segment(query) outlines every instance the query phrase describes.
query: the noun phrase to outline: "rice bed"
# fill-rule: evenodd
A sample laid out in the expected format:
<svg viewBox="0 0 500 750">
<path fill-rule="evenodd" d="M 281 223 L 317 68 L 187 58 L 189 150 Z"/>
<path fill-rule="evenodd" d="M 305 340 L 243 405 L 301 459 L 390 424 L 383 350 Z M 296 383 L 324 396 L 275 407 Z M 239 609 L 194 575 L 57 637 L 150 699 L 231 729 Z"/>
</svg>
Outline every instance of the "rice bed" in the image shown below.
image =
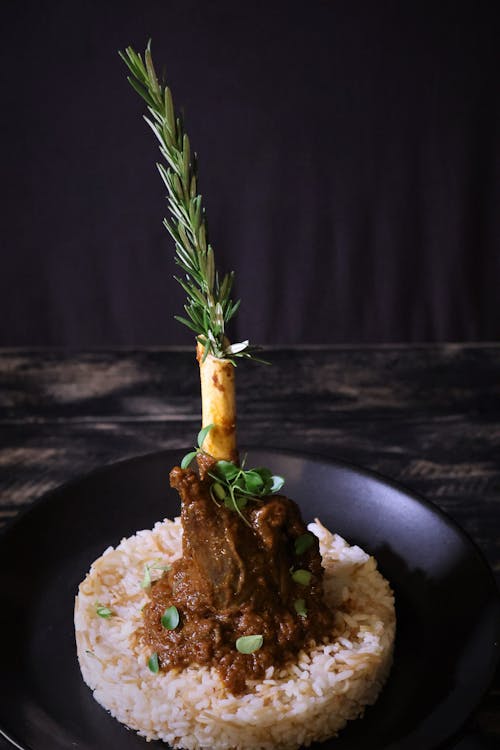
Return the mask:
<svg viewBox="0 0 500 750">
<path fill-rule="evenodd" d="M 362 715 L 365 706 L 374 703 L 390 670 L 395 630 L 394 598 L 388 583 L 378 571 L 375 560 L 357 546 L 350 546 L 340 536 L 330 533 L 318 520 L 307 528 L 319 538 L 325 573 L 324 585 L 326 599 L 335 611 L 335 623 L 330 642 L 300 653 L 297 663 L 280 669 L 269 668 L 263 681 L 250 683 L 251 691 L 241 698 L 228 693 L 214 668 L 196 667 L 153 674 L 147 666 L 150 653 L 145 651 L 137 635 L 142 625 L 141 609 L 149 597 L 141 587 L 145 565 L 169 563 L 180 556 L 182 531 L 180 519 L 157 522 L 153 530 L 141 531 L 120 543 L 116 549 L 110 547 L 94 563 L 79 589 L 75 604 L 75 621 L 77 652 L 83 677 L 97 701 L 117 719 L 149 740 L 159 739 L 184 750 L 292 750 L 335 735 L 348 721 Z M 96 614 L 96 602 L 111 609 L 113 615 L 104 619 Z M 161 570 L 151 569 L 152 579 L 161 575 Z"/>
</svg>

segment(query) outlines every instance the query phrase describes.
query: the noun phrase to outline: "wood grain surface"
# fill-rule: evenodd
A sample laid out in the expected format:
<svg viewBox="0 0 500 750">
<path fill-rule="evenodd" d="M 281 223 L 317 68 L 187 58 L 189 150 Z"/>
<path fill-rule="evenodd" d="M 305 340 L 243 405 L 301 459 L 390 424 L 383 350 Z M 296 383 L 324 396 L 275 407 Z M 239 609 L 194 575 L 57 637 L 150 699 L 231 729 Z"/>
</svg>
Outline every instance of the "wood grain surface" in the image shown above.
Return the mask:
<svg viewBox="0 0 500 750">
<path fill-rule="evenodd" d="M 449 344 L 412 346 L 275 348 L 266 351 L 271 367 L 242 362 L 237 371 L 239 445 L 281 448 L 340 458 L 377 471 L 417 491 L 446 511 L 470 534 L 488 560 L 500 584 L 500 344 L 467 345 Z M 0 527 L 42 494 L 68 480 L 109 462 L 165 448 L 184 450 L 193 444 L 200 422 L 199 378 L 193 350 L 174 348 L 124 349 L 69 352 L 41 350 L 0 350 Z M 483 703 L 477 717 L 484 736 L 500 743 L 500 677 Z"/>
</svg>

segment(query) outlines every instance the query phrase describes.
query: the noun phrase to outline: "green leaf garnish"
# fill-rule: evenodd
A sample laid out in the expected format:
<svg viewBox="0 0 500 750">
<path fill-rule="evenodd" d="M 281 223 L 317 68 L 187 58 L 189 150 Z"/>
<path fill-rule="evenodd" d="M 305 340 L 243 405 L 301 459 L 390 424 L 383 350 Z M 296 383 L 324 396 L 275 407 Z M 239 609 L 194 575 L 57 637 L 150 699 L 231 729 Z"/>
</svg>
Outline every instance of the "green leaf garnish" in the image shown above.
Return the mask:
<svg viewBox="0 0 500 750">
<path fill-rule="evenodd" d="M 244 478 L 246 489 L 251 493 L 258 494 L 264 486 L 264 480 L 256 470 L 250 470 L 244 473 Z"/>
<path fill-rule="evenodd" d="M 270 486 L 272 484 L 271 479 L 272 481 L 272 472 L 268 468 L 262 467 L 258 467 L 251 470 L 256 472 L 260 475 L 264 482 L 266 486 Z M 244 460 L 241 465 L 243 469 L 246 462 L 247 455 L 245 455 Z"/>
<path fill-rule="evenodd" d="M 199 451 L 195 450 L 190 452 L 184 456 L 181 462 L 181 468 L 185 470 L 185 469 L 189 468 L 190 465 L 196 456 L 198 452 Z"/>
<path fill-rule="evenodd" d="M 176 629 L 179 623 L 179 612 L 175 606 L 170 606 L 172 607 L 167 608 L 161 618 L 161 623 L 164 628 L 170 630 Z"/>
<path fill-rule="evenodd" d="M 204 453 L 203 448 L 203 444 L 205 440 L 207 435 L 210 431 L 215 425 L 214 424 L 210 424 L 201 429 L 198 434 L 197 439 L 197 447 L 192 451 L 191 451 L 184 456 L 180 464 L 182 469 L 184 470 L 188 469 L 192 462 L 196 457 L 200 453 Z"/>
<path fill-rule="evenodd" d="M 208 434 L 213 428 L 215 424 L 209 424 L 203 428 L 199 431 L 197 439 L 197 443 L 199 448 L 202 449 L 204 441 Z M 180 467 L 183 468 L 185 467 Z"/>
<path fill-rule="evenodd" d="M 240 653 L 245 654 L 250 654 L 258 650 L 262 647 L 263 643 L 263 635 L 250 635 L 239 637 L 236 641 L 236 648 Z"/>
<path fill-rule="evenodd" d="M 311 572 L 303 569 L 299 569 L 292 572 L 292 577 L 293 581 L 299 584 L 299 585 L 306 586 L 310 583 L 312 576 Z"/>
<path fill-rule="evenodd" d="M 224 506 L 230 510 L 234 510 L 238 512 L 244 509 L 248 503 L 249 498 L 242 496 L 238 496 L 233 492 L 229 496 L 224 497 Z"/>
<path fill-rule="evenodd" d="M 215 481 L 211 488 L 211 496 L 215 503 L 223 502 L 225 507 L 238 513 L 244 522 L 250 526 L 249 522 L 242 512 L 250 500 L 258 500 L 281 488 L 284 482 L 283 478 L 272 475 L 269 469 L 261 467 L 245 470 L 245 460 L 240 467 L 231 461 L 219 460 L 209 475 Z"/>
<path fill-rule="evenodd" d="M 151 579 L 150 567 L 147 563 L 144 567 L 144 574 L 143 579 L 141 583 L 141 588 L 145 589 L 150 587 L 152 582 Z"/>
<path fill-rule="evenodd" d="M 112 610 L 109 608 L 100 604 L 101 603 L 96 603 L 96 614 L 100 617 L 104 619 L 106 619 L 112 616 Z"/>
<path fill-rule="evenodd" d="M 271 476 L 272 484 L 270 490 L 271 493 L 275 493 L 279 491 L 283 486 L 285 481 L 283 477 L 276 475 Z"/>
<path fill-rule="evenodd" d="M 165 564 L 167 565 L 159 564 L 160 560 L 156 560 L 150 564 L 145 564 L 144 569 L 144 574 L 143 579 L 140 585 L 143 589 L 150 588 L 152 583 L 151 570 L 158 570 L 167 571 L 171 569 L 171 565 Z"/>
<path fill-rule="evenodd" d="M 294 607 L 297 614 L 302 617 L 306 617 L 307 615 L 307 609 L 305 605 L 305 600 L 303 599 L 298 599 L 294 601 Z"/>
<path fill-rule="evenodd" d="M 152 673 L 157 674 L 159 671 L 159 662 L 158 655 L 155 651 L 150 657 L 148 661 L 148 667 Z"/>
<path fill-rule="evenodd" d="M 301 555 L 311 547 L 313 543 L 314 539 L 313 535 L 308 532 L 302 535 L 301 535 L 295 539 L 294 543 L 294 547 L 296 555 Z"/>
<path fill-rule="evenodd" d="M 217 462 L 215 469 L 216 473 L 220 476 L 221 479 L 225 479 L 226 481 L 230 481 L 239 475 L 242 470 L 232 462 L 223 460 Z"/>
<path fill-rule="evenodd" d="M 211 490 L 212 499 L 216 499 L 216 501 L 221 501 L 225 500 L 226 496 L 226 492 L 223 486 L 219 482 L 215 482 L 211 485 L 210 492 Z"/>
</svg>

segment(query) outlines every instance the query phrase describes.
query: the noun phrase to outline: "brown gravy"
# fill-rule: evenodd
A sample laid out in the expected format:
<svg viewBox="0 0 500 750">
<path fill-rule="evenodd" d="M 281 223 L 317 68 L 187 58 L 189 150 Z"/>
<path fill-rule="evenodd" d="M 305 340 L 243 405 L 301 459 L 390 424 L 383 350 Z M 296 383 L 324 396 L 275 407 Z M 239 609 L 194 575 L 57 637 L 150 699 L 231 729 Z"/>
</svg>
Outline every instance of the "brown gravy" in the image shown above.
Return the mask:
<svg viewBox="0 0 500 750">
<path fill-rule="evenodd" d="M 210 479 L 201 479 L 192 471 L 175 467 L 170 474 L 171 485 L 178 490 L 182 500 L 183 553 L 150 589 L 150 600 L 143 610 L 144 618 L 143 640 L 158 656 L 161 669 L 181 668 L 196 664 L 216 667 L 226 687 L 235 695 L 247 691 L 247 680 L 263 678 L 268 667 L 278 667 L 295 658 L 301 648 L 320 641 L 333 627 L 333 614 L 323 602 L 323 571 L 317 538 L 311 535 L 309 548 L 300 554 L 296 553 L 294 541 L 308 532 L 297 505 L 291 500 L 281 495 L 274 495 L 248 504 L 244 512 L 249 526 L 233 511 L 216 505 L 210 495 Z M 236 639 L 250 635 L 263 635 L 263 645 L 252 654 L 240 653 L 236 647 Z M 180 615 L 179 625 L 171 631 L 162 626 L 161 618 L 166 609 L 175 605 Z M 296 570 L 307 571 L 298 583 L 291 575 Z"/>
</svg>

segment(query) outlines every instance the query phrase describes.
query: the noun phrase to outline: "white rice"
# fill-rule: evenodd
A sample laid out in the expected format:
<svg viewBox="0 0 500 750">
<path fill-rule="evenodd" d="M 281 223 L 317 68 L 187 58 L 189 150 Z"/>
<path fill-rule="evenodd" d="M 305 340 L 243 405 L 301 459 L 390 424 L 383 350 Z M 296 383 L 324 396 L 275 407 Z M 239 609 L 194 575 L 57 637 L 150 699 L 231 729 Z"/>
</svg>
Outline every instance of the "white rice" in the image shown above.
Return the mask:
<svg viewBox="0 0 500 750">
<path fill-rule="evenodd" d="M 116 549 L 110 547 L 94 563 L 79 589 L 75 604 L 75 624 L 78 657 L 84 680 L 93 691 L 94 698 L 116 718 L 149 740 L 160 739 L 175 747 L 191 750 L 269 750 L 279 748 L 292 750 L 335 735 L 348 721 L 362 715 L 365 706 L 375 702 L 390 669 L 395 631 L 394 599 L 388 583 L 377 570 L 376 561 L 357 546 L 349 546 L 339 535 L 333 535 L 317 521 L 309 525 L 309 530 L 319 538 L 325 573 L 325 596 L 335 612 L 335 625 L 330 642 L 299 654 L 298 662 L 281 669 L 269 668 L 264 680 L 252 683 L 249 694 L 237 697 L 227 692 L 214 668 L 198 667 L 152 674 L 147 665 L 150 653 L 145 651 L 137 636 L 142 624 L 141 608 L 149 598 L 141 586 L 145 564 L 167 564 L 180 556 L 182 529 L 178 518 L 157 523 L 152 531 L 141 531 L 120 543 Z M 113 615 L 105 619 L 96 614 L 96 602 L 111 609 Z M 161 576 L 161 570 L 151 569 L 152 578 Z"/>
</svg>

